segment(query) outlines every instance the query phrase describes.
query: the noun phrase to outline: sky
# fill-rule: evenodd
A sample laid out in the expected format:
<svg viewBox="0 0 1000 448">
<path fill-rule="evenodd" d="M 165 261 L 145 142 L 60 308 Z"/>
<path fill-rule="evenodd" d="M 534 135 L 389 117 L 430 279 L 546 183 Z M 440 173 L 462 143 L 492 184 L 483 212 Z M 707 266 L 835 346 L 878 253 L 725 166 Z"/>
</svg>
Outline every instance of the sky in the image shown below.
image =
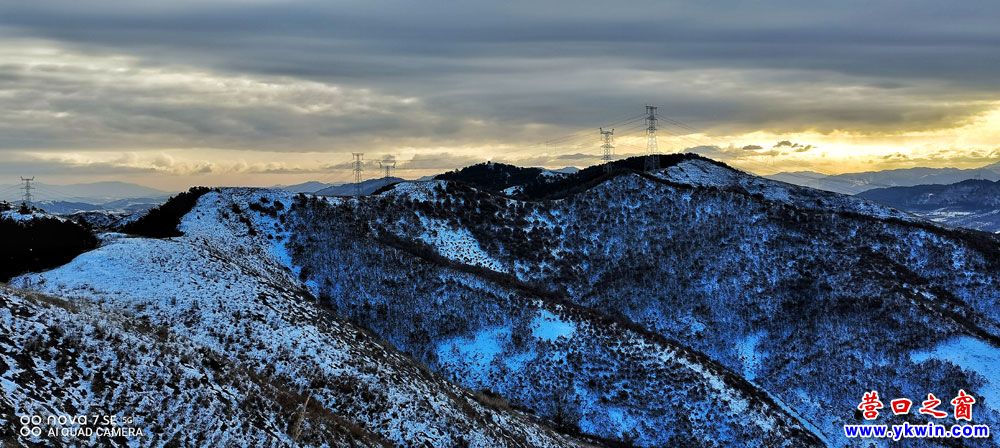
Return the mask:
<svg viewBox="0 0 1000 448">
<path fill-rule="evenodd" d="M 51 184 L 120 180 L 174 191 L 197 185 L 276 185 L 308 181 L 343 182 L 351 179 L 351 152 L 365 153 L 367 178 L 378 176 L 377 160 L 393 155 L 399 177 L 413 178 L 487 160 L 546 167 L 585 166 L 600 162 L 600 126 L 615 127 L 616 156 L 640 155 L 647 148 L 641 116 L 647 104 L 659 106 L 659 152 L 694 151 L 756 173 L 809 170 L 828 174 L 921 166 L 971 168 L 1000 161 L 1000 3 L 994 1 L 682 2 L 392 1 L 175 0 L 168 2 L 0 0 L 0 184 L 16 183 L 23 174 Z"/>
</svg>

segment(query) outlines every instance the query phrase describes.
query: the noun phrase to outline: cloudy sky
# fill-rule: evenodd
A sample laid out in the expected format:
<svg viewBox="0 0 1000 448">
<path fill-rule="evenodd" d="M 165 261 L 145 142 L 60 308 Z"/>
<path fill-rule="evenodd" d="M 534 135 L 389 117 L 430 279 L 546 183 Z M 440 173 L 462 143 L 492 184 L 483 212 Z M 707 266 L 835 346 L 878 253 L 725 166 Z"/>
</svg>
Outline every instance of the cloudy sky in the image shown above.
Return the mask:
<svg viewBox="0 0 1000 448">
<path fill-rule="evenodd" d="M 269 185 L 309 180 L 348 181 L 350 152 L 364 152 L 368 161 L 394 154 L 402 177 L 415 177 L 485 160 L 554 167 L 595 164 L 600 154 L 598 126 L 614 125 L 618 155 L 641 153 L 646 147 L 638 117 L 647 103 L 660 106 L 660 152 L 695 150 L 751 171 L 811 170 L 829 173 L 918 166 L 974 167 L 1000 161 L 1000 5 L 994 1 L 685 2 L 381 1 L 172 0 L 168 2 L 0 0 L 0 177 L 16 184 L 18 175 L 33 175 L 51 184 L 118 179 L 171 190 L 193 185 Z"/>
</svg>

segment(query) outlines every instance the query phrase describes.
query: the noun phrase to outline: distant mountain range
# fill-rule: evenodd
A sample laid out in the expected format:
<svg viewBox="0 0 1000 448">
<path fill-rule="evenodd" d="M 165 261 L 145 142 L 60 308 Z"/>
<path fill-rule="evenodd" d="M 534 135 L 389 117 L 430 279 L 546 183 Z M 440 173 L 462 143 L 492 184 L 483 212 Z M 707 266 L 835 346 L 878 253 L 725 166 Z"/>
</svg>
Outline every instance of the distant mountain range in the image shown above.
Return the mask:
<svg viewBox="0 0 1000 448">
<path fill-rule="evenodd" d="M 951 184 L 969 179 L 1000 180 L 1000 162 L 982 167 L 971 169 L 945 168 L 918 168 L 902 169 L 829 175 L 810 171 L 785 172 L 764 176 L 771 179 L 808 187 L 848 194 L 855 194 L 872 189 L 899 186 L 911 186 L 933 184 Z"/>
<path fill-rule="evenodd" d="M 327 183 L 316 181 L 308 181 L 303 183 L 290 185 L 281 185 L 273 187 L 273 188 L 295 193 L 314 193 L 318 191 L 338 184 Z"/>
<path fill-rule="evenodd" d="M 123 199 L 142 198 L 156 198 L 159 203 L 173 193 L 132 183 L 112 181 L 101 182 L 61 185 L 49 184 L 37 182 L 32 184 L 33 188 L 32 195 L 35 202 L 55 201 L 66 202 L 75 202 L 99 205 Z M 20 191 L 8 188 L 5 195 L 0 199 L 15 202 L 21 199 Z"/>
<path fill-rule="evenodd" d="M 386 178 L 370 179 L 360 182 L 360 189 L 356 190 L 354 183 L 330 186 L 313 192 L 322 196 L 352 196 L 359 192 L 363 195 L 371 194 L 381 188 L 390 184 L 404 181 L 404 179 L 396 177 L 388 177 Z"/>
<path fill-rule="evenodd" d="M 32 183 L 32 206 L 54 215 L 65 215 L 96 212 L 124 215 L 144 211 L 165 201 L 173 193 L 131 183 L 111 181 L 62 185 L 39 183 Z M 21 193 L 18 189 L 7 187 L 0 197 L 0 201 L 7 201 L 11 203 L 20 203 L 22 199 Z"/>
<path fill-rule="evenodd" d="M 995 181 L 971 179 L 948 185 L 922 185 L 907 187 L 895 187 L 875 189 L 862 192 L 858 196 L 867 199 L 939 222 L 954 226 L 970 228 L 992 232 L 1000 232 L 1000 182 Z"/>
<path fill-rule="evenodd" d="M 48 213 L 58 215 L 63 215 L 84 212 L 89 212 L 104 211 L 111 212 L 130 213 L 147 210 L 165 201 L 166 197 L 158 197 L 154 198 L 126 198 L 98 204 L 84 202 L 66 201 L 53 201 L 47 200 L 34 202 L 34 206 Z"/>
<path fill-rule="evenodd" d="M 288 185 L 277 185 L 272 188 L 294 193 L 309 193 L 327 196 L 350 196 L 356 193 L 353 183 L 328 183 L 317 181 L 308 181 L 303 183 Z M 486 162 L 439 175 L 432 175 L 420 177 L 415 181 L 425 181 L 437 179 L 447 179 L 460 172 L 462 177 L 468 177 L 471 170 L 481 169 L 492 165 L 510 167 L 512 165 L 490 162 Z M 407 181 L 405 179 L 394 177 L 387 178 L 369 179 L 361 182 L 361 194 L 370 194 L 391 183 Z M 530 173 L 530 177 L 572 174 L 578 172 L 579 168 L 568 166 L 563 168 L 549 169 L 533 167 L 529 168 L 516 168 Z"/>
</svg>

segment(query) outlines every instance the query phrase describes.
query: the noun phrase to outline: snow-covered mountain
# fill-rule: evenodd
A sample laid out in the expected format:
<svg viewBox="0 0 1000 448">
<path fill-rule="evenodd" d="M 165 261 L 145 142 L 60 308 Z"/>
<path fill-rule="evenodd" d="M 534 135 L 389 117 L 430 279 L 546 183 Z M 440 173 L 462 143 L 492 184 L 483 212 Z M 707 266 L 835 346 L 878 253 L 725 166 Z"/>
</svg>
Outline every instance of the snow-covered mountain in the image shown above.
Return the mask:
<svg viewBox="0 0 1000 448">
<path fill-rule="evenodd" d="M 315 191 L 315 195 L 328 196 L 352 196 L 359 192 L 363 195 L 369 195 L 383 187 L 390 184 L 404 181 L 403 179 L 394 177 L 381 178 L 364 180 L 360 184 L 350 183 L 339 185 L 329 186 L 325 188 Z"/>
<path fill-rule="evenodd" d="M 867 199 L 916 214 L 931 220 L 954 226 L 976 229 L 995 233 L 1000 231 L 1000 181 L 993 181 L 973 179 L 947 185 L 922 185 L 910 187 L 896 187 L 870 190 L 857 195 Z"/>
<path fill-rule="evenodd" d="M 108 182 L 99 182 L 59 185 L 40 182 L 32 183 L 34 201 L 75 202 L 98 205 L 118 200 L 136 198 L 154 198 L 158 200 L 164 199 L 172 193 L 128 182 L 106 181 Z M 1 198 L 13 201 L 21 199 L 19 195 L 15 197 Z"/>
<path fill-rule="evenodd" d="M 605 343 L 629 353 L 645 353 L 657 341 L 675 341 L 659 350 L 682 350 L 734 374 L 736 380 L 708 397 L 745 389 L 767 399 L 752 407 L 787 412 L 785 420 L 834 445 L 845 445 L 841 425 L 857 421 L 853 412 L 865 388 L 880 388 L 887 395 L 921 397 L 928 391 L 974 389 L 983 397 L 993 396 L 998 380 L 991 369 L 973 369 L 939 346 L 970 341 L 996 350 L 1000 333 L 998 321 L 1000 242 L 985 235 L 937 227 L 903 213 L 856 198 L 756 178 L 702 158 L 663 158 L 660 171 L 645 173 L 625 170 L 604 177 L 585 170 L 565 183 L 527 190 L 520 201 L 451 182 L 404 183 L 367 201 L 301 201 L 292 210 L 309 211 L 291 234 L 306 235 L 306 229 L 329 229 L 292 242 L 292 258 L 317 295 L 431 366 L 470 387 L 487 387 L 520 405 L 552 417 L 566 412 L 551 405 L 565 401 L 581 430 L 646 446 L 671 445 L 674 427 L 724 441 L 729 427 L 760 420 L 694 400 L 685 390 L 703 390 L 696 375 L 600 349 Z M 682 415 L 691 415 L 686 405 L 712 410 L 713 425 L 691 429 L 677 414 L 654 418 L 667 406 L 655 396 L 664 388 L 681 401 Z M 979 414 L 982 421 L 998 422 L 997 404 L 986 398 Z M 576 316 L 600 316 L 622 325 L 598 324 Z M 668 383 L 657 383 L 655 371 L 674 371 Z M 740 444 L 762 443 L 752 434 L 740 433 Z M 508 286 L 510 292 L 482 282 L 483 277 Z M 618 376 L 628 364 L 635 377 Z M 554 369 L 548 359 L 568 359 Z M 602 333 L 580 332 L 579 328 L 601 328 Z M 534 199 L 529 194 L 561 199 Z"/>
<path fill-rule="evenodd" d="M 873 189 L 900 186 L 912 186 L 930 184 L 950 184 L 972 179 L 979 179 L 995 181 L 1000 180 L 1000 162 L 982 167 L 970 169 L 948 168 L 924 168 L 924 167 L 831 175 L 806 171 L 794 172 L 784 172 L 766 176 L 768 178 L 798 185 L 847 194 L 856 194 Z"/>
<path fill-rule="evenodd" d="M 325 188 L 334 186 L 336 185 L 317 181 L 306 181 L 308 182 L 290 185 L 283 185 L 275 186 L 274 188 L 296 193 L 314 193 Z"/>
<path fill-rule="evenodd" d="M 845 446 L 842 425 L 862 422 L 855 412 L 863 393 L 876 388 L 886 397 L 951 396 L 961 388 L 977 396 L 975 423 L 1000 424 L 1000 378 L 987 360 L 1000 358 L 1000 239 L 984 233 L 940 227 L 903 212 L 858 198 L 757 178 L 695 155 L 659 156 L 651 172 L 640 157 L 557 176 L 529 176 L 519 185 L 505 166 L 488 166 L 490 176 L 398 183 L 361 198 L 300 195 L 273 190 L 223 189 L 185 198 L 194 208 L 170 207 L 180 218 L 179 236 L 159 239 L 103 234 L 102 246 L 50 271 L 16 277 L 0 297 L 0 361 L 0 381 L 8 401 L 0 401 L 0 418 L 5 425 L 17 414 L 134 409 L 151 435 L 141 445 L 288 445 L 296 438 L 304 445 L 385 443 L 403 446 Z M 894 421 L 923 422 L 916 414 Z M 93 343 L 66 344 L 92 335 Z M 95 380 L 98 371 L 116 381 Z"/>
<path fill-rule="evenodd" d="M 145 434 L 136 440 L 143 446 L 288 446 L 297 441 L 308 446 L 579 446 L 587 443 L 556 432 L 534 417 L 496 404 L 445 381 L 358 327 L 341 319 L 312 297 L 281 261 L 288 258 L 280 246 L 269 243 L 281 221 L 250 210 L 247 203 L 266 203 L 269 209 L 292 203 L 286 194 L 232 190 L 206 195 L 181 223 L 182 237 L 167 239 L 134 238 L 108 234 L 102 247 L 82 255 L 57 270 L 17 278 L 0 293 L 0 382 L 4 392 L 0 407 L 0 424 L 11 428 L 18 415 L 128 414 Z M 17 439 L 16 445 L 42 444 L 103 445 L 102 441 L 43 436 Z"/>
<path fill-rule="evenodd" d="M 489 191 L 500 192 L 510 195 L 519 194 L 526 185 L 544 184 L 560 180 L 578 172 L 578 168 L 568 167 L 557 170 L 549 170 L 537 167 L 519 167 L 503 163 L 485 162 L 438 175 L 432 179 L 441 180 L 463 182 Z"/>
</svg>

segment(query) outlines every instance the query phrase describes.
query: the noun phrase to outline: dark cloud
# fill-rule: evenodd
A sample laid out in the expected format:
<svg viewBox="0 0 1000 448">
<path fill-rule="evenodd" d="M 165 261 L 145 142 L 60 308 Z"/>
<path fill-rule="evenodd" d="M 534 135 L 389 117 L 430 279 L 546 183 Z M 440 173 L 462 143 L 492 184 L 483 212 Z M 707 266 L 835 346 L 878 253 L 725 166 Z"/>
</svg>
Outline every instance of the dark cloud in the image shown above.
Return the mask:
<svg viewBox="0 0 1000 448">
<path fill-rule="evenodd" d="M 723 148 L 718 146 L 708 145 L 705 145 L 688 148 L 683 152 L 687 152 L 702 155 L 702 156 L 718 160 L 725 160 L 731 158 L 733 155 L 733 151 L 728 148 Z"/>
<path fill-rule="evenodd" d="M 776 143 L 772 148 L 781 148 L 786 147 L 797 153 L 805 152 L 815 148 L 816 146 L 797 143 L 792 142 L 787 140 L 783 140 Z"/>
<path fill-rule="evenodd" d="M 614 64 L 650 68 L 669 66 L 781 67 L 883 76 L 888 79 L 928 77 L 990 81 L 998 67 L 986 62 L 998 40 L 994 20 L 1000 7 L 986 0 L 944 5 L 934 1 L 839 2 L 832 6 L 786 0 L 771 2 L 766 6 L 734 1 L 705 3 L 644 1 L 608 8 L 606 2 L 588 1 L 537 3 L 497 2 L 385 2 L 175 2 L 170 6 L 137 3 L 127 6 L 117 1 L 92 1 L 85 4 L 66 0 L 53 2 L 20 2 L 5 7 L 5 23 L 34 34 L 103 46 L 132 47 L 164 57 L 200 58 L 225 68 L 318 77 L 399 79 L 464 72 L 518 73 L 520 64 L 509 66 L 504 63 L 521 59 L 602 57 Z M 345 55 L 355 63 L 342 64 Z"/>
<path fill-rule="evenodd" d="M 480 157 L 471 156 L 446 152 L 440 152 L 438 153 L 420 153 L 416 154 L 409 160 L 399 161 L 397 165 L 397 170 L 448 170 L 485 161 Z"/>
<path fill-rule="evenodd" d="M 994 58 L 1000 35 L 995 23 L 1000 4 L 981 0 L 948 5 L 932 1 L 843 2 L 827 5 L 789 1 L 772 2 L 765 6 L 742 2 L 633 2 L 613 8 L 596 1 L 537 3 L 485 2 L 319 2 L 185 2 L 124 4 L 113 0 L 82 3 L 65 0 L 7 4 L 1 23 L 9 36 L 51 38 L 84 51 L 124 53 L 139 56 L 144 64 L 197 66 L 225 72 L 294 77 L 422 99 L 427 108 L 444 118 L 431 124 L 409 119 L 414 116 L 369 117 L 375 132 L 401 128 L 408 134 L 434 138 L 461 135 L 463 117 L 504 123 L 508 131 L 518 124 L 593 125 L 648 102 L 660 103 L 664 114 L 720 131 L 755 129 L 857 129 L 872 132 L 881 126 L 928 127 L 951 125 L 983 110 L 976 100 L 997 95 L 995 80 L 1000 74 L 1000 59 Z M 285 129 L 264 118 L 243 117 L 246 130 L 213 118 L 213 112 L 183 111 L 182 116 L 146 107 L 143 111 L 204 133 L 246 131 L 281 135 Z M 785 95 L 767 86 L 779 86 L 799 95 Z M 152 124 L 129 122 L 128 130 Z M 358 123 L 349 130 L 361 132 L 364 126 Z"/>
<path fill-rule="evenodd" d="M 28 173 L 32 175 L 43 176 L 61 175 L 70 172 L 79 175 L 119 175 L 142 174 L 152 174 L 157 172 L 156 168 L 148 167 L 129 166 L 118 163 L 99 162 L 95 163 L 83 163 L 64 160 L 50 160 L 27 157 L 13 157 L 8 155 L 0 166 L 0 178 L 6 178 L 11 181 L 16 181 L 18 177 Z M 10 182 L 0 180 L 0 184 L 6 184 Z"/>
<path fill-rule="evenodd" d="M 591 129 L 640 114 L 645 103 L 661 105 L 663 136 L 676 135 L 696 152 L 724 160 L 761 158 L 812 151 L 812 145 L 787 141 L 766 149 L 757 144 L 734 148 L 717 137 L 761 130 L 778 133 L 847 131 L 857 136 L 952 127 L 970 122 L 1000 101 L 998 2 L 979 0 L 957 3 L 893 0 L 874 3 L 855 0 L 825 4 L 787 0 L 771 2 L 631 2 L 610 7 L 607 2 L 457 2 L 345 1 L 239 2 L 230 0 L 150 2 L 44 0 L 4 3 L 0 23 L 0 163 L 16 151 L 251 150 L 274 152 L 326 152 L 349 161 L 349 151 L 418 153 L 400 160 L 399 170 L 446 170 L 491 158 L 528 166 L 591 165 L 599 152 L 594 141 L 585 139 L 529 156 L 525 148 L 580 128 Z M 314 168 L 280 163 L 235 167 L 223 159 L 181 164 L 48 164 L 37 169 L 96 170 L 112 175 L 118 170 L 197 173 L 231 172 L 290 175 L 349 169 L 347 162 Z M 644 144 L 621 139 L 619 154 L 642 152 Z M 639 122 L 616 125 L 619 135 Z M 487 148 L 522 148 L 508 153 Z"/>
</svg>

